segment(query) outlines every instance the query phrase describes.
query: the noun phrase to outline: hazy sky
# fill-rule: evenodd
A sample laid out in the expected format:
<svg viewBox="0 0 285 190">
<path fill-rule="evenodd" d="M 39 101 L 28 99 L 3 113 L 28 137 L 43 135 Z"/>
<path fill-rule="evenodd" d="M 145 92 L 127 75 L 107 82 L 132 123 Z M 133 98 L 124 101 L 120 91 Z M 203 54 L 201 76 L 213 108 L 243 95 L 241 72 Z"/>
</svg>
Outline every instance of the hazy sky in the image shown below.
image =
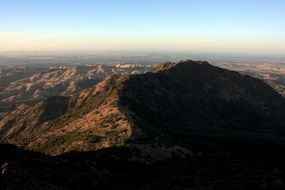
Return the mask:
<svg viewBox="0 0 285 190">
<path fill-rule="evenodd" d="M 274 54 L 279 55 L 285 54 L 285 0 L 0 0 L 0 51 L 51 51 L 130 50 L 182 51 L 199 52 L 240 53 Z"/>
</svg>

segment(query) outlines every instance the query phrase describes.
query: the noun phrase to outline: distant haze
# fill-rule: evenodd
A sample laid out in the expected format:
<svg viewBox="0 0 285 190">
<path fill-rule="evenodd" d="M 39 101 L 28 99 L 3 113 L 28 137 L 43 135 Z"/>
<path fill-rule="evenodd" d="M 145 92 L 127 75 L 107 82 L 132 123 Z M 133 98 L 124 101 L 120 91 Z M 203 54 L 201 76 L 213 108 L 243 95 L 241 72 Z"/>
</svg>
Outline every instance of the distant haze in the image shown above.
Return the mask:
<svg viewBox="0 0 285 190">
<path fill-rule="evenodd" d="M 0 4 L 0 52 L 25 51 L 88 51 L 109 50 L 113 51 L 124 50 L 147 51 L 178 51 L 249 54 L 284 55 L 285 51 L 285 0 L 243 0 L 237 1 L 215 0 L 203 0 L 199 1 L 189 0 L 152 0 L 136 1 L 126 0 L 122 1 L 114 0 L 82 0 L 78 1 L 62 0 L 51 0 L 45 1 L 31 0 L 27 1 L 17 0 L 2 0 Z"/>
</svg>

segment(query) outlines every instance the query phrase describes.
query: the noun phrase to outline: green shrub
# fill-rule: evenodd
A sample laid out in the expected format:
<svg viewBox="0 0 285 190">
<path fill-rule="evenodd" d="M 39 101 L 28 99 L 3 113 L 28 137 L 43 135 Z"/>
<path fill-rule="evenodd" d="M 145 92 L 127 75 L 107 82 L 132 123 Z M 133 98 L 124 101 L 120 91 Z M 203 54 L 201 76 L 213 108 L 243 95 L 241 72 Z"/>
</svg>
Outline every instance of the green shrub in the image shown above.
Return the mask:
<svg viewBox="0 0 285 190">
<path fill-rule="evenodd" d="M 65 145 L 76 141 L 83 141 L 87 143 L 88 145 L 95 144 L 101 141 L 101 137 L 94 135 L 91 133 L 83 132 L 85 133 L 81 133 L 75 132 L 77 133 L 71 133 L 65 134 L 61 136 L 52 137 L 42 144 L 36 147 L 35 150 L 41 152 L 48 154 L 52 154 Z"/>
</svg>

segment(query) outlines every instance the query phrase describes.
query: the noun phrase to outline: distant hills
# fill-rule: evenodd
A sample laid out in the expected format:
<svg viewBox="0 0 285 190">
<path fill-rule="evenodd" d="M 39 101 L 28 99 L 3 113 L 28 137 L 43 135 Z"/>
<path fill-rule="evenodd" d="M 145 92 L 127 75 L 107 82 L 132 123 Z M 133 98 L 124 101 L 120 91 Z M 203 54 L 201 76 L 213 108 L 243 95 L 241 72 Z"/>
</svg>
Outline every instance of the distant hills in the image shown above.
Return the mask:
<svg viewBox="0 0 285 190">
<path fill-rule="evenodd" d="M 118 64 L 113 66 L 103 65 L 89 65 L 67 66 L 49 66 L 51 67 L 35 66 L 13 66 L 0 70 L 0 112 L 5 112 L 13 110 L 17 105 L 26 104 L 34 104 L 46 98 L 54 96 L 67 96 L 73 93 L 93 86 L 108 77 L 114 74 L 122 74 L 143 73 L 150 70 L 152 68 L 140 65 L 130 64 L 122 66 Z"/>
</svg>

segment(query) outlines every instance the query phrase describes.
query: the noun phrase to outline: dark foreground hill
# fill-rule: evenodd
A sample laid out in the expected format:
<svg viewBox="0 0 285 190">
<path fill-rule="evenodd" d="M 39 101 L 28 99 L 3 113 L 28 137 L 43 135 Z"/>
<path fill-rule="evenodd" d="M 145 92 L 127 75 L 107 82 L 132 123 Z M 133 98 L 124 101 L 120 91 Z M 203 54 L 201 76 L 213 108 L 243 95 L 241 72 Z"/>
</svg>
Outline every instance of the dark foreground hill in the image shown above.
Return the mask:
<svg viewBox="0 0 285 190">
<path fill-rule="evenodd" d="M 174 157 L 158 162 L 143 162 L 140 160 L 152 160 L 144 156 L 136 149 L 128 147 L 119 147 L 109 148 L 94 152 L 70 153 L 54 157 L 51 157 L 37 153 L 23 150 L 11 145 L 0 145 L 0 189 L 7 190 L 16 190 L 20 189 L 31 190 L 45 189 L 49 190 L 86 189 L 145 190 L 155 190 L 159 189 L 168 190 L 194 190 L 198 189 L 215 190 L 226 190 L 230 189 L 239 190 L 280 190 L 285 188 L 285 170 L 284 157 L 266 159 L 266 154 L 260 157 L 226 153 L 214 154 L 194 154 L 183 157 Z"/>
</svg>

